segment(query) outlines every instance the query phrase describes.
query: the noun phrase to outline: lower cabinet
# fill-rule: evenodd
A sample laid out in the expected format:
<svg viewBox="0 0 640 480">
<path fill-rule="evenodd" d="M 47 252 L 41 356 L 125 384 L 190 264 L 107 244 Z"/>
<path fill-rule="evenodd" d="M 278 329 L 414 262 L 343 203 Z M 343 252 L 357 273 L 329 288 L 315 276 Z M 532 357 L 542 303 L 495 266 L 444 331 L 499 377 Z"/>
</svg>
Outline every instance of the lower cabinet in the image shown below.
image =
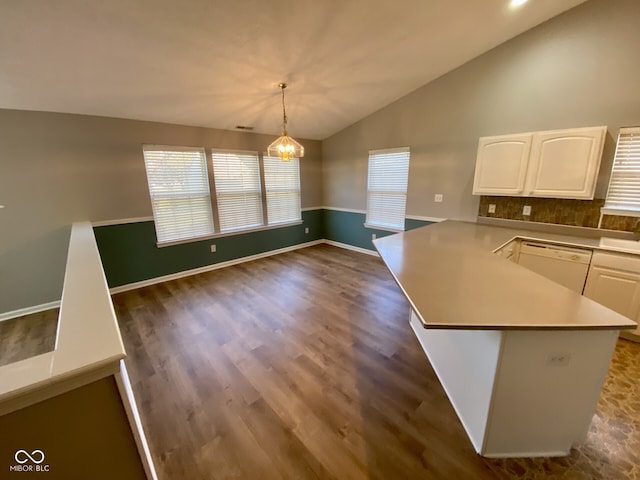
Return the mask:
<svg viewBox="0 0 640 480">
<path fill-rule="evenodd" d="M 638 322 L 640 314 L 640 259 L 622 255 L 595 253 L 592 260 L 584 291 L 585 296 L 609 308 Z M 640 336 L 640 327 L 630 333 Z"/>
</svg>

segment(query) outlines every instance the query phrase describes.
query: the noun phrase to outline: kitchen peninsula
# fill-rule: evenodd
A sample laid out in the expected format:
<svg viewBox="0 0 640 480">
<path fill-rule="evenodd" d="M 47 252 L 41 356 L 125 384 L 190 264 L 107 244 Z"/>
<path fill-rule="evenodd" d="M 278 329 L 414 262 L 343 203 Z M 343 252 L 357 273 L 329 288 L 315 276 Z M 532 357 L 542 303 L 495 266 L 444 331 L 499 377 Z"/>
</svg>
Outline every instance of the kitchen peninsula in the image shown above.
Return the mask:
<svg viewBox="0 0 640 480">
<path fill-rule="evenodd" d="M 537 274 L 491 253 L 518 236 L 562 243 L 571 243 L 566 236 L 454 221 L 445 222 L 386 237 L 373 241 L 377 250 L 412 306 L 410 324 L 436 372 L 474 447 L 479 454 L 490 457 L 562 456 L 568 454 L 573 444 L 586 437 L 620 329 L 635 329 L 635 322 Z"/>
</svg>

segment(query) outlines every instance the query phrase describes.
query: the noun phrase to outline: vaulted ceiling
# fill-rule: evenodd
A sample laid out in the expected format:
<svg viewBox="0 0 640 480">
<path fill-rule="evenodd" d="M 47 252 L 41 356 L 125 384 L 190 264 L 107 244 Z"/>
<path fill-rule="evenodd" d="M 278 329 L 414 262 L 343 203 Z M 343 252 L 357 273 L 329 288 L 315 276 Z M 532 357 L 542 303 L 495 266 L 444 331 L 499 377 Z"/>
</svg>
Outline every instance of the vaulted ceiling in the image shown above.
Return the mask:
<svg viewBox="0 0 640 480">
<path fill-rule="evenodd" d="M 278 82 L 287 81 L 286 99 L 290 134 L 299 138 L 324 139 L 408 93 L 515 36 L 586 0 L 532 0 L 518 9 L 510 8 L 508 0 L 85 0 L 0 0 L 0 108 L 77 113 L 228 129 L 241 125 L 252 126 L 257 133 L 280 134 L 282 115 Z"/>
</svg>

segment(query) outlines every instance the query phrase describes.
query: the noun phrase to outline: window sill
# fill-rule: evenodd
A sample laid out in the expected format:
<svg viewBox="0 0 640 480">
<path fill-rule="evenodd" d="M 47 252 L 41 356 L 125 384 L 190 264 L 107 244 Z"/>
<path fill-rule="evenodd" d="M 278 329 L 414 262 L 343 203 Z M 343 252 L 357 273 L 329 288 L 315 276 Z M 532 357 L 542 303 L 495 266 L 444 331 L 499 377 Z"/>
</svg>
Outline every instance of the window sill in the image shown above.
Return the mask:
<svg viewBox="0 0 640 480">
<path fill-rule="evenodd" d="M 640 217 L 640 210 L 610 208 L 603 207 L 601 210 L 602 215 L 622 216 L 633 217 Z"/>
<path fill-rule="evenodd" d="M 210 235 L 179 240 L 167 242 L 156 242 L 156 247 L 161 248 L 178 245 L 197 242 L 214 239 L 251 233 L 288 227 L 303 224 L 303 219 L 298 221 L 290 222 L 245 229 L 241 229 L 225 232 L 221 232 Z"/>
<path fill-rule="evenodd" d="M 388 231 L 397 233 L 399 232 L 403 232 L 406 230 L 402 229 L 397 229 L 392 227 L 386 226 L 367 223 L 363 223 L 366 228 Z"/>
</svg>

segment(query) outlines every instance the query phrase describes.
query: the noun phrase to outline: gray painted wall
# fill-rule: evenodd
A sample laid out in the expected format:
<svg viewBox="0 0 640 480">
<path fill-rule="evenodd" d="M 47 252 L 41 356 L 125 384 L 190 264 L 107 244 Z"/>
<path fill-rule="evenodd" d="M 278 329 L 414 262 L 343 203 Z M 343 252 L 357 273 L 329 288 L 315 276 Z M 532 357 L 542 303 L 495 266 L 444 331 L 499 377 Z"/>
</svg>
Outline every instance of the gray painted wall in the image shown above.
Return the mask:
<svg viewBox="0 0 640 480">
<path fill-rule="evenodd" d="M 90 116 L 8 110 L 0 110 L 0 205 L 6 205 L 0 212 L 0 313 L 60 300 L 71 222 L 84 220 L 100 221 L 152 216 L 141 147 L 143 143 L 197 146 L 264 151 L 274 136 Z M 302 208 L 321 206 L 321 142 L 304 140 L 305 156 L 301 163 Z"/>
<path fill-rule="evenodd" d="M 640 125 L 640 0 L 592 0 L 508 42 L 406 96 L 331 137 L 323 141 L 324 206 L 361 210 L 366 208 L 367 163 L 369 150 L 410 145 L 411 151 L 407 207 L 408 215 L 474 220 L 478 209 L 478 199 L 471 194 L 478 138 L 482 136 L 561 128 L 608 125 L 609 131 L 596 197 L 604 198 L 619 126 Z M 444 193 L 444 203 L 433 202 L 435 193 Z"/>
<path fill-rule="evenodd" d="M 640 0 L 592 0 L 495 49 L 418 90 L 322 142 L 305 141 L 306 154 L 301 169 L 303 207 L 325 206 L 361 210 L 366 208 L 367 151 L 373 149 L 410 145 L 412 150 L 407 215 L 475 219 L 479 200 L 471 195 L 477 141 L 480 136 L 536 130 L 608 124 L 609 134 L 598 192 L 602 196 L 607 182 L 615 136 L 620 125 L 640 125 L 640 56 L 636 50 L 640 42 Z M 89 219 L 93 221 L 151 216 L 140 144 L 152 143 L 263 150 L 273 138 L 269 136 L 127 120 L 61 114 L 0 110 L 0 204 L 7 207 L 0 210 L 0 313 L 60 299 L 69 227 L 73 221 Z M 434 193 L 444 193 L 444 204 L 433 203 Z"/>
</svg>

